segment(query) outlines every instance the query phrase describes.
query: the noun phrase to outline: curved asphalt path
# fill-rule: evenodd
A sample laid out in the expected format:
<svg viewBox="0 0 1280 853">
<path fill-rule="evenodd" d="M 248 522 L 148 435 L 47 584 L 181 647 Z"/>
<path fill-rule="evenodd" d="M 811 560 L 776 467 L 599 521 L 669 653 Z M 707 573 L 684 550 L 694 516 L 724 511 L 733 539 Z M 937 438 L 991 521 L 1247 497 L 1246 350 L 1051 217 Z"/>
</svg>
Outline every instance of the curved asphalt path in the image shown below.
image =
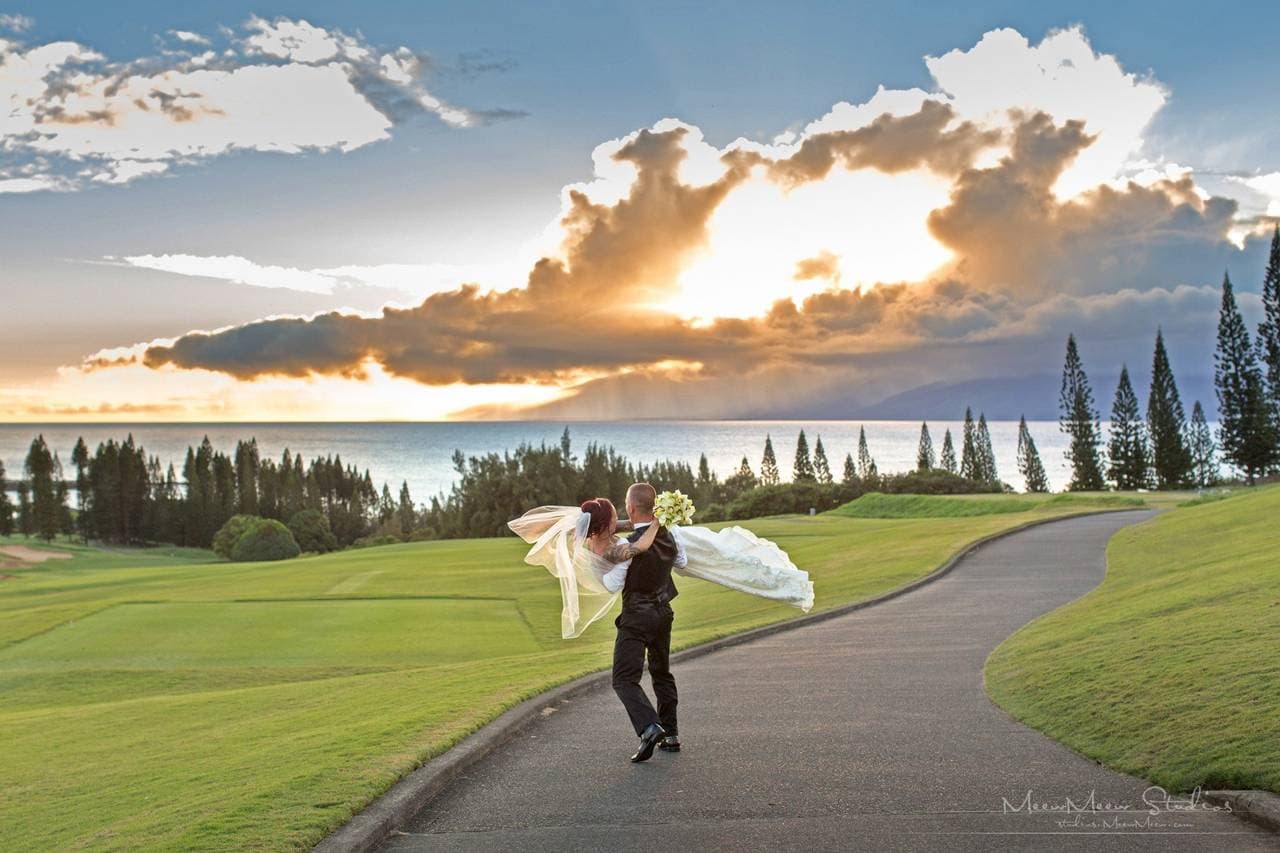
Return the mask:
<svg viewBox="0 0 1280 853">
<path fill-rule="evenodd" d="M 1015 721 L 990 702 L 982 687 L 982 666 L 991 649 L 1028 621 L 1087 592 L 1103 579 L 1105 542 L 1120 528 L 1151 517 L 1148 511 L 1082 517 L 1038 526 L 981 547 L 938 581 L 878 606 L 699 657 L 677 668 L 683 750 L 632 766 L 627 759 L 636 742 L 619 701 L 608 688 L 562 703 L 423 807 L 408 828 L 384 844 L 385 851 L 569 850 L 740 851 L 751 850 L 1278 850 L 1278 837 L 1223 812 L 1143 814 L 1145 782 L 1104 768 Z M 1074 825 L 1060 826 L 1061 813 L 1003 812 L 1004 801 L 1021 805 L 1030 789 L 1035 803 L 1062 804 L 1067 797 L 1132 805 L 1130 811 L 1070 816 Z"/>
</svg>

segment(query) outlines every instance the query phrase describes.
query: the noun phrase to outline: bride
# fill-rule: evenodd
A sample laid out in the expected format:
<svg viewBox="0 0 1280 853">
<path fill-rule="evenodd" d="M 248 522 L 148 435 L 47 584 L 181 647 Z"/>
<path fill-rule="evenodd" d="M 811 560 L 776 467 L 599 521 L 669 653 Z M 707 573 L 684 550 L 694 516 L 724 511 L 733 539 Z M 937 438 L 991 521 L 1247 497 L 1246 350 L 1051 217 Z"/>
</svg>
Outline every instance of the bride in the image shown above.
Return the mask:
<svg viewBox="0 0 1280 853">
<path fill-rule="evenodd" d="M 619 596 L 630 560 L 617 533 L 617 511 L 608 499 L 599 498 L 579 506 L 541 506 L 508 523 L 510 529 L 531 545 L 524 562 L 545 568 L 560 581 L 562 600 L 562 638 L 575 638 L 611 608 Z M 736 525 L 716 531 L 696 526 L 674 526 L 670 529 L 686 558 L 684 566 L 672 569 L 675 574 L 703 579 L 722 586 L 794 605 L 807 613 L 814 602 L 813 585 L 805 571 L 799 570 L 776 544 Z M 654 522 L 631 548 L 645 551 L 656 535 L 659 525 Z"/>
</svg>

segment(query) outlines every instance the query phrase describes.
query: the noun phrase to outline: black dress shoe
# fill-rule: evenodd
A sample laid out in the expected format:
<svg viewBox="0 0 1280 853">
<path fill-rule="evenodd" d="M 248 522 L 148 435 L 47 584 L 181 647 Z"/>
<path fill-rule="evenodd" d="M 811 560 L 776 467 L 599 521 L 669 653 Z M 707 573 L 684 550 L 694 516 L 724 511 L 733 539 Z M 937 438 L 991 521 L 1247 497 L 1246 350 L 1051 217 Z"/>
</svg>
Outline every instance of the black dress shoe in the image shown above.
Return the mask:
<svg viewBox="0 0 1280 853">
<path fill-rule="evenodd" d="M 648 760 L 652 755 L 657 742 L 666 735 L 665 730 L 657 723 L 652 723 L 641 733 L 639 745 L 635 753 L 631 756 L 630 761 L 636 763 Z"/>
<path fill-rule="evenodd" d="M 673 752 L 679 752 L 681 748 L 681 744 L 677 735 L 668 735 L 659 741 L 658 748 L 664 751 Z"/>
</svg>

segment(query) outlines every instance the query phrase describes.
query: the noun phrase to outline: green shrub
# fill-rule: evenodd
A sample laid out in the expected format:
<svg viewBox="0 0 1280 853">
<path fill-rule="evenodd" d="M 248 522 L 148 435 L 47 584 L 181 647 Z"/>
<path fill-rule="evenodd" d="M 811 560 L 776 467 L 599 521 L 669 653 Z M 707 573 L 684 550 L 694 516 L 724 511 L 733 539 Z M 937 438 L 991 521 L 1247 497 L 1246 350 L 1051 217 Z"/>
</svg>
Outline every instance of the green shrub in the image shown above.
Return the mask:
<svg viewBox="0 0 1280 853">
<path fill-rule="evenodd" d="M 231 550 L 231 560 L 242 562 L 280 560 L 296 557 L 301 551 L 289 528 L 276 519 L 256 519 L 252 525 L 244 532 Z"/>
<path fill-rule="evenodd" d="M 1119 495 L 1095 495 L 1062 493 L 1054 496 L 1045 501 L 1045 506 L 1057 506 L 1077 504 L 1081 505 L 1111 507 L 1119 506 L 1132 507 L 1142 507 L 1147 505 L 1145 500 L 1138 497 Z"/>
<path fill-rule="evenodd" d="M 338 546 L 337 540 L 331 528 L 327 517 L 317 509 L 304 509 L 294 514 L 287 525 L 299 547 L 304 552 L 325 553 L 336 550 Z"/>
<path fill-rule="evenodd" d="M 385 535 L 374 535 L 362 537 L 354 541 L 351 547 L 356 548 L 374 547 L 393 544 L 401 544 L 402 540 L 395 536 L 383 534 Z"/>
<path fill-rule="evenodd" d="M 234 547 L 244 533 L 257 522 L 263 520 L 259 517 L 251 515 L 234 515 L 226 521 L 213 538 L 212 548 L 218 555 L 228 559 L 233 559 L 231 555 Z"/>
<path fill-rule="evenodd" d="M 800 482 L 757 487 L 739 496 L 729 505 L 726 514 L 731 519 L 746 519 L 774 515 L 797 513 L 807 514 L 812 507 L 820 512 L 836 507 L 856 496 L 856 488 L 842 483 L 822 484 L 811 482 Z"/>
<path fill-rule="evenodd" d="M 904 473 L 881 476 L 878 491 L 889 494 L 913 494 L 926 495 L 996 493 L 1006 491 L 1003 484 L 971 480 L 943 469 L 932 469 L 922 472 L 917 470 Z"/>
</svg>

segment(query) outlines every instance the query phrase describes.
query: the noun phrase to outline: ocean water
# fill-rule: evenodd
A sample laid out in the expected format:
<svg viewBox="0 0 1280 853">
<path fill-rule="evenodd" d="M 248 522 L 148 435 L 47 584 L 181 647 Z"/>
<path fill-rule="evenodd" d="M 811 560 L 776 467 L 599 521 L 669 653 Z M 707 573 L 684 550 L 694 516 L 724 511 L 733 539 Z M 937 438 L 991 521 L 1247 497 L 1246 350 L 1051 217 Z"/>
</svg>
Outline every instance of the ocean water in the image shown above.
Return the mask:
<svg viewBox="0 0 1280 853">
<path fill-rule="evenodd" d="M 856 458 L 859 427 L 866 428 L 869 449 L 882 473 L 914 469 L 920 429 L 919 421 L 647 421 L 643 422 L 301 423 L 116 424 L 0 424 L 0 454 L 10 480 L 21 476 L 23 461 L 33 436 L 41 433 L 71 474 L 70 455 L 78 436 L 83 436 L 90 449 L 109 438 L 123 439 L 127 434 L 166 465 L 171 461 L 180 473 L 187 446 L 198 445 L 206 434 L 217 449 L 232 455 L 237 440 L 256 437 L 262 455 L 278 459 L 285 448 L 309 461 L 315 456 L 340 455 L 344 463 L 368 470 L 377 488 L 387 481 L 395 493 L 402 481 L 407 481 L 416 503 L 448 490 L 457 477 L 450 458 L 457 448 L 468 456 L 514 449 L 521 443 L 557 445 L 567 425 L 577 455 L 591 442 L 612 447 L 632 461 L 683 460 L 695 466 L 704 452 L 713 470 L 723 477 L 734 473 L 744 455 L 758 474 L 766 434 L 771 436 L 782 476 L 789 479 L 799 430 L 804 429 L 811 449 L 821 436 L 835 477 L 839 478 L 847 452 Z M 1068 444 L 1056 421 L 1028 422 L 1053 488 L 1060 491 L 1070 479 L 1063 453 Z M 1000 478 L 1021 490 L 1023 483 L 1016 466 L 1017 421 L 989 422 Z M 928 423 L 936 452 L 940 455 L 944 431 L 950 428 L 959 457 L 963 422 L 934 420 Z"/>
</svg>

